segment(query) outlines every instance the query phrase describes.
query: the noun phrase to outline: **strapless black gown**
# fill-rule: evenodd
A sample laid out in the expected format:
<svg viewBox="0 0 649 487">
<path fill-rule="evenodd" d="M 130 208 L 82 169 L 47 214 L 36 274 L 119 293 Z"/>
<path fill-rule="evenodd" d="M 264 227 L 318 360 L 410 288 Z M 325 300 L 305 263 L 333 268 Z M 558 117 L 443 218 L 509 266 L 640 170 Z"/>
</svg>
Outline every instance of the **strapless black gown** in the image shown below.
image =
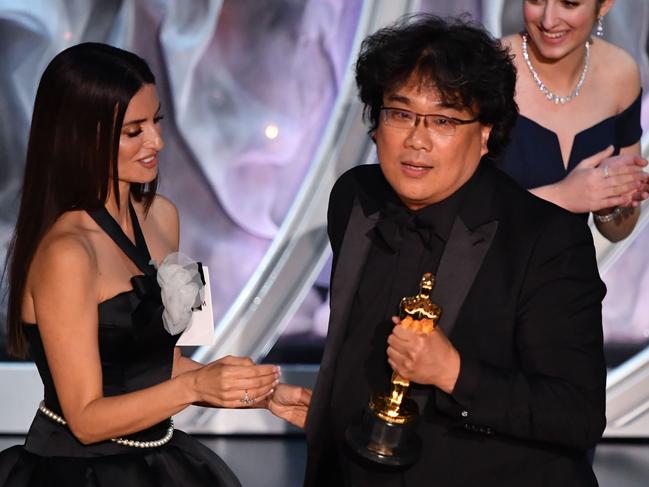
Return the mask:
<svg viewBox="0 0 649 487">
<path fill-rule="evenodd" d="M 75 438 L 67 427 L 52 420 L 39 411 L 35 417 L 23 446 L 14 446 L 0 453 L 0 486 L 13 487 L 102 487 L 241 486 L 240 482 L 223 461 L 204 445 L 177 429 L 168 443 L 158 447 L 140 448 L 105 441 L 85 446 Z M 137 242 L 134 246 L 104 209 L 89 213 L 144 274 L 132 279 L 134 289 L 120 294 L 99 304 L 99 345 L 103 378 L 103 391 L 105 396 L 124 394 L 160 383 L 171 377 L 174 346 L 178 337 L 168 334 L 163 327 L 160 294 L 147 248 L 134 211 L 130 208 Z M 44 385 L 44 401 L 47 408 L 62 416 L 61 410 L 37 325 L 24 325 L 30 349 Z M 142 441 L 159 440 L 165 436 L 170 424 L 167 420 L 127 438 Z"/>
</svg>

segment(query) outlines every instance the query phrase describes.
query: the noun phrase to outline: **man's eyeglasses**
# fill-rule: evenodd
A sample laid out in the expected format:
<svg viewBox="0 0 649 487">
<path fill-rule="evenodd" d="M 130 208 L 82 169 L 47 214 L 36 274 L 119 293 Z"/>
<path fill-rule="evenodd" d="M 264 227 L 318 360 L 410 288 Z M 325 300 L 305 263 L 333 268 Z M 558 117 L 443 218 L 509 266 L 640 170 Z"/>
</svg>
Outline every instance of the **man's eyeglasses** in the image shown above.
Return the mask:
<svg viewBox="0 0 649 487">
<path fill-rule="evenodd" d="M 391 127 L 403 129 L 411 129 L 419 124 L 420 119 L 424 118 L 424 126 L 433 133 L 445 136 L 453 136 L 458 125 L 470 124 L 478 121 L 479 117 L 472 119 L 464 120 L 439 114 L 419 114 L 406 109 L 389 107 L 381 107 L 382 120 L 385 124 Z"/>
</svg>

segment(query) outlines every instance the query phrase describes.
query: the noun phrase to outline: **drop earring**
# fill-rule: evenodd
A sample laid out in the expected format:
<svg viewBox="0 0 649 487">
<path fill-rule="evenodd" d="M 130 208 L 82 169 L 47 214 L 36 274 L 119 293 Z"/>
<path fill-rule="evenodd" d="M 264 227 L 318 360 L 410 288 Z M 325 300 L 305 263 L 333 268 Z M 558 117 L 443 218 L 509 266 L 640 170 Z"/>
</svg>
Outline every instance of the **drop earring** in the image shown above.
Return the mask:
<svg viewBox="0 0 649 487">
<path fill-rule="evenodd" d="M 603 16 L 598 16 L 596 30 L 596 36 L 600 38 L 604 36 L 603 19 Z"/>
</svg>

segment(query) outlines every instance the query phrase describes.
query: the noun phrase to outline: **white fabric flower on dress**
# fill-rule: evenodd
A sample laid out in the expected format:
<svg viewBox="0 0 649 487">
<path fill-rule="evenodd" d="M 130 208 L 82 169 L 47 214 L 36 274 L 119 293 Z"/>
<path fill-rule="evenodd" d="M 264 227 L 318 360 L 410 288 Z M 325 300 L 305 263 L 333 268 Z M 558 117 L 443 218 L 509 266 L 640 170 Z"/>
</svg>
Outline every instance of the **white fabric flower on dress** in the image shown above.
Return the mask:
<svg viewBox="0 0 649 487">
<path fill-rule="evenodd" d="M 164 306 L 163 321 L 165 329 L 172 335 L 177 335 L 185 330 L 191 319 L 193 308 L 198 308 L 204 303 L 204 287 L 199 268 L 199 264 L 183 254 L 175 252 L 166 256 L 157 270 L 157 281 L 160 286 L 162 302 Z"/>
</svg>

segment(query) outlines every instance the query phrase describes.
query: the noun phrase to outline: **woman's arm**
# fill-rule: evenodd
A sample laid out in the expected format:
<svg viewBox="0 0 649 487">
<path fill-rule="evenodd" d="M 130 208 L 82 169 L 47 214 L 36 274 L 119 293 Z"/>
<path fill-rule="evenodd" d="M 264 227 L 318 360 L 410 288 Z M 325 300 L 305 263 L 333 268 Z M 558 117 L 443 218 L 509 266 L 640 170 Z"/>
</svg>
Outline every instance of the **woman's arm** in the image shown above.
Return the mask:
<svg viewBox="0 0 649 487">
<path fill-rule="evenodd" d="M 160 230 L 160 235 L 169 252 L 174 252 L 179 250 L 180 228 L 178 212 L 174 204 L 168 199 L 158 194 L 150 211 L 151 219 Z M 172 379 L 188 372 L 194 372 L 207 367 L 248 367 L 256 365 L 249 357 L 240 357 L 226 356 L 206 366 L 182 355 L 180 347 L 175 347 L 172 371 Z M 240 402 L 244 395 L 242 391 L 234 392 L 236 403 L 229 407 L 265 407 L 265 401 L 261 402 L 268 394 L 273 393 L 272 389 L 267 393 L 263 382 L 259 379 L 257 387 L 248 390 L 248 395 L 256 401 L 248 404 Z M 279 367 L 274 367 L 275 380 L 271 386 L 277 385 L 279 377 Z M 194 405 L 207 406 L 220 406 L 221 404 L 213 404 L 198 401 Z M 163 260 L 166 254 L 160 256 L 159 261 Z M 223 404 L 230 404 L 223 400 Z"/>
<path fill-rule="evenodd" d="M 192 371 L 200 369 L 204 364 L 195 361 L 187 357 L 182 356 L 180 347 L 175 347 L 174 352 L 173 364 L 172 373 L 172 378 L 183 374 Z"/>
<path fill-rule="evenodd" d="M 134 392 L 112 397 L 104 397 L 98 342 L 98 268 L 95 255 L 89 243 L 75 235 L 65 235 L 48 242 L 39 250 L 30 270 L 38 277 L 29 290 L 33 298 L 37 322 L 63 414 L 73 434 L 85 444 L 134 433 L 158 423 L 193 403 L 201 402 L 228 407 L 238 407 L 245 388 L 252 398 L 260 402 L 270 393 L 278 375 L 274 366 L 240 366 L 215 362 L 203 367 L 185 371 L 160 384 Z"/>
<path fill-rule="evenodd" d="M 595 217 L 594 221 L 597 228 L 600 233 L 611 242 L 616 242 L 622 240 L 631 234 L 639 218 L 641 209 L 639 204 L 649 197 L 647 190 L 646 179 L 644 185 L 640 187 L 632 194 L 630 205 L 622 206 L 618 215 L 610 221 L 602 222 Z M 620 155 L 626 155 L 635 156 L 640 154 L 640 143 L 638 142 L 632 146 L 620 149 Z M 610 208 L 595 212 L 594 215 L 610 214 L 614 212 L 616 208 Z"/>
</svg>

